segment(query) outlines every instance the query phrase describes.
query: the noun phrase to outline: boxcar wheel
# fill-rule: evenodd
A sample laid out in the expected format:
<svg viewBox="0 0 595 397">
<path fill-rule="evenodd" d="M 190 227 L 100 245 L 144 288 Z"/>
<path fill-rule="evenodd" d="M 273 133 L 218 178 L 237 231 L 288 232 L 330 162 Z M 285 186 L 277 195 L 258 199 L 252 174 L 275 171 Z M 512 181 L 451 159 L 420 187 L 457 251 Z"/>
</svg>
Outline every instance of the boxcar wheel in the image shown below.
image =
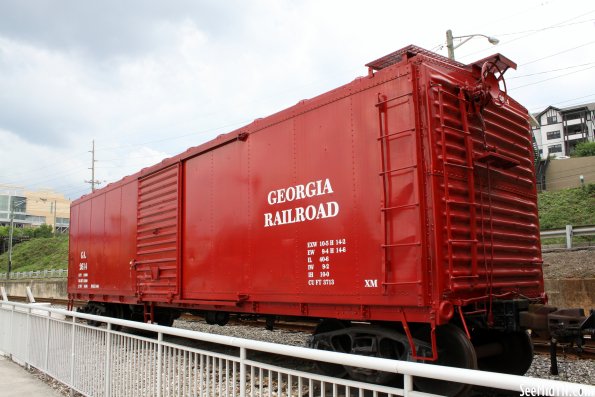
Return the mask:
<svg viewBox="0 0 595 397">
<path fill-rule="evenodd" d="M 111 304 L 107 307 L 106 314 L 107 316 L 119 319 L 126 319 L 125 316 L 124 306 L 120 304 Z M 122 326 L 120 325 L 112 324 L 111 329 L 115 331 L 120 331 L 122 330 Z"/>
<path fill-rule="evenodd" d="M 487 344 L 498 345 L 499 354 L 479 358 L 478 363 L 479 369 L 486 371 L 496 372 L 517 375 L 524 375 L 528 370 L 532 364 L 534 351 L 532 342 L 529 334 L 525 331 L 519 332 L 505 333 L 493 331 L 486 331 L 480 335 L 480 340 Z M 482 350 L 481 344 L 477 349 Z"/>
<path fill-rule="evenodd" d="M 459 328 L 453 325 L 447 324 L 436 328 L 436 333 L 438 353 L 438 360 L 434 362 L 427 362 L 428 364 L 443 365 L 447 366 L 471 369 L 477 369 L 477 360 L 474 347 L 463 331 Z M 472 386 L 453 382 L 440 381 L 427 378 L 415 377 L 414 382 L 415 386 L 422 392 L 450 396 L 458 396 L 465 395 Z M 429 341 L 429 330 L 424 330 L 420 335 L 416 335 L 418 338 Z"/>
<path fill-rule="evenodd" d="M 79 311 L 93 315 L 102 316 L 106 316 L 106 308 L 102 304 L 93 302 L 89 302 Z M 86 321 L 87 325 L 94 327 L 100 327 L 104 322 L 93 320 L 87 319 Z"/>
<path fill-rule="evenodd" d="M 316 362 L 316 366 L 323 374 L 334 377 L 343 378 L 347 376 L 347 371 L 344 366 L 340 365 L 323 362 Z M 314 335 L 329 332 L 335 331 L 346 328 L 348 325 L 342 321 L 334 319 L 324 320 L 315 328 Z M 312 347 L 320 350 L 335 351 L 341 351 L 344 349 L 337 349 L 337 346 L 330 346 L 323 343 L 319 343 Z"/>
</svg>

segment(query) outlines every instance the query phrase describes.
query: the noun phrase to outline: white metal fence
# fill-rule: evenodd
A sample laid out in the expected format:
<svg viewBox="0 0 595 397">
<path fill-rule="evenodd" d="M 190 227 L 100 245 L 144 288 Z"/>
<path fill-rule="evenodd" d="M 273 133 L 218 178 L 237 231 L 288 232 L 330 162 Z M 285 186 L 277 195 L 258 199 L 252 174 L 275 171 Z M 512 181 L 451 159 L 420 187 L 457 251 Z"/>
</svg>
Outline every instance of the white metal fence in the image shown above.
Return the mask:
<svg viewBox="0 0 595 397">
<path fill-rule="evenodd" d="M 564 382 L 483 372 L 424 364 L 359 356 L 222 336 L 101 317 L 28 304 L 4 302 L 0 304 L 0 353 L 40 370 L 84 395 L 113 397 L 120 396 L 134 396 L 277 397 L 350 397 L 435 396 L 413 391 L 413 377 L 425 377 L 509 390 L 546 390 L 546 395 L 595 396 L 595 387 Z M 308 360 L 313 360 L 403 374 L 404 388 L 392 388 L 335 378 L 284 368 L 258 361 L 252 356 L 255 351 Z M 215 343 L 219 347 L 213 351 L 195 347 L 186 341 Z M 107 322 L 107 326 L 97 328 L 86 325 L 85 319 Z M 114 331 L 118 325 L 127 327 L 127 332 Z"/>
<path fill-rule="evenodd" d="M 46 270 L 35 271 L 23 272 L 10 272 L 10 279 L 21 279 L 44 278 L 67 278 L 68 274 L 68 269 L 50 269 Z M 0 273 L 0 280 L 7 279 L 7 273 Z"/>
<path fill-rule="evenodd" d="M 573 242 L 572 238 L 575 236 L 590 236 L 595 235 L 595 226 L 581 226 L 577 227 L 570 225 L 566 225 L 566 227 L 561 229 L 545 230 L 541 231 L 540 235 L 542 239 L 546 238 L 559 237 L 565 237 L 566 243 L 566 248 L 568 249 L 572 248 Z"/>
</svg>

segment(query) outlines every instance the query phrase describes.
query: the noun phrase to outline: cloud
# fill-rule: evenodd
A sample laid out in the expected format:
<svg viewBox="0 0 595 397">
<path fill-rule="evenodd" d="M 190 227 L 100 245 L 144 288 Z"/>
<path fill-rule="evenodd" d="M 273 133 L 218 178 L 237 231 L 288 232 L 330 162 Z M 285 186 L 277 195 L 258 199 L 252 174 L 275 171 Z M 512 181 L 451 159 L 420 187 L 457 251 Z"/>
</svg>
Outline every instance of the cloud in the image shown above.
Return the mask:
<svg viewBox="0 0 595 397">
<path fill-rule="evenodd" d="M 30 42 L 36 46 L 49 48 L 55 51 L 77 52 L 95 60 L 100 60 L 120 56 L 135 56 L 168 47 L 170 43 L 170 37 L 160 28 L 163 23 L 175 24 L 190 15 L 197 24 L 215 35 L 223 35 L 242 23 L 242 13 L 246 6 L 241 2 L 230 2 L 226 5 L 214 0 L 197 2 L 190 0 L 181 0 L 166 3 L 156 0 L 131 0 L 127 1 L 109 0 L 98 2 L 83 2 L 76 0 L 38 0 L 34 1 L 2 1 L 0 16 L 0 35 L 20 41 Z"/>
<path fill-rule="evenodd" d="M 525 38 L 517 34 L 505 34 L 591 18 L 588 11 L 574 12 L 582 6 L 586 11 L 590 3 L 583 1 L 571 9 L 561 1 L 528 1 L 522 6 L 507 0 L 493 13 L 478 9 L 475 2 L 461 1 L 454 6 L 448 2 L 404 3 L 389 1 L 303 1 L 267 0 L 222 2 L 182 0 L 167 3 L 155 0 L 84 2 L 76 0 L 47 0 L 27 1 L 8 0 L 0 3 L 0 139 L 11 144 L 0 145 L 0 155 L 19 163 L 19 177 L 8 168 L 0 167 L 0 182 L 55 187 L 73 195 L 88 188 L 91 140 L 96 141 L 98 166 L 98 178 L 112 182 L 144 165 L 125 160 L 133 153 L 147 159 L 158 159 L 165 154 L 174 155 L 218 135 L 349 82 L 366 72 L 364 64 L 409 44 L 438 49 L 449 27 L 457 34 L 483 33 L 491 35 L 503 34 L 500 46 L 493 46 L 477 37 L 455 51 L 462 62 L 472 62 L 499 51 L 520 64 L 581 43 L 593 35 L 593 26 L 585 23 L 540 32 Z M 587 74 L 578 74 L 514 91 L 513 87 L 533 81 L 529 78 L 509 80 L 509 88 L 519 102 L 534 106 L 594 93 Z M 592 62 L 590 47 L 522 67 L 518 75 L 581 62 Z"/>
<path fill-rule="evenodd" d="M 148 147 L 139 147 L 128 152 L 120 157 L 110 157 L 106 152 L 107 158 L 99 159 L 96 165 L 96 179 L 100 181 L 103 187 L 107 183 L 116 181 L 127 175 L 133 174 L 145 168 L 160 162 L 171 155 Z"/>
</svg>

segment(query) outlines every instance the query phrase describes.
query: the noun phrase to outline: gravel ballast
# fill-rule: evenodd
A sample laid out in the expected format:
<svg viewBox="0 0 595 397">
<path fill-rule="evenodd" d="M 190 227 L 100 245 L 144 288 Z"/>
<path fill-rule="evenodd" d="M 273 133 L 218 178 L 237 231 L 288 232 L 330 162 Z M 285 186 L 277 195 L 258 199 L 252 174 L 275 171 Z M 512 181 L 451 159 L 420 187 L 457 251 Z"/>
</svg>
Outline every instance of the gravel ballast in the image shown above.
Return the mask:
<svg viewBox="0 0 595 397">
<path fill-rule="evenodd" d="M 564 249 L 549 250 L 542 252 L 543 262 L 543 271 L 545 279 L 560 279 L 571 278 L 580 279 L 595 278 L 595 246 L 588 248 L 580 248 L 568 250 Z"/>
</svg>

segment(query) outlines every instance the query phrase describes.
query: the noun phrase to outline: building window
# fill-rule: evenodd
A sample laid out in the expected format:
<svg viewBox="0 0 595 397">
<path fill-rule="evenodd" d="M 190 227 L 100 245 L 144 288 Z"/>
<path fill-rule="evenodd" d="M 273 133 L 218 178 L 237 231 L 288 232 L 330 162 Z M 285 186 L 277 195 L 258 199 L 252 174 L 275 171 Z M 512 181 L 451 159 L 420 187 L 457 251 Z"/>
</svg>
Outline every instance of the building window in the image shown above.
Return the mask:
<svg viewBox="0 0 595 397">
<path fill-rule="evenodd" d="M 582 115 L 580 114 L 582 113 L 569 113 L 565 115 L 565 119 L 568 120 L 573 120 L 580 119 Z"/>
<path fill-rule="evenodd" d="M 558 145 L 551 145 L 548 150 L 549 153 L 561 153 L 562 151 L 562 145 L 560 144 L 556 144 Z"/>
<path fill-rule="evenodd" d="M 15 213 L 17 212 L 24 213 L 26 212 L 26 203 L 27 199 L 25 197 L 17 196 L 12 196 L 11 199 L 12 208 Z"/>
<path fill-rule="evenodd" d="M 0 210 L 8 211 L 9 209 L 9 196 L 5 195 L 1 195 L 0 198 Z"/>
<path fill-rule="evenodd" d="M 547 139 L 550 140 L 554 139 L 558 139 L 562 136 L 561 135 L 559 130 L 555 131 L 549 131 L 545 134 L 547 134 Z"/>
<path fill-rule="evenodd" d="M 554 124 L 558 122 L 557 119 L 557 115 L 553 115 L 551 116 L 547 116 L 547 124 Z"/>
<path fill-rule="evenodd" d="M 65 218 L 57 217 L 56 220 L 56 224 L 59 226 L 69 226 L 69 218 Z"/>
<path fill-rule="evenodd" d="M 46 217 L 44 216 L 39 216 L 27 215 L 26 220 L 34 224 L 45 224 L 46 222 Z"/>
</svg>

